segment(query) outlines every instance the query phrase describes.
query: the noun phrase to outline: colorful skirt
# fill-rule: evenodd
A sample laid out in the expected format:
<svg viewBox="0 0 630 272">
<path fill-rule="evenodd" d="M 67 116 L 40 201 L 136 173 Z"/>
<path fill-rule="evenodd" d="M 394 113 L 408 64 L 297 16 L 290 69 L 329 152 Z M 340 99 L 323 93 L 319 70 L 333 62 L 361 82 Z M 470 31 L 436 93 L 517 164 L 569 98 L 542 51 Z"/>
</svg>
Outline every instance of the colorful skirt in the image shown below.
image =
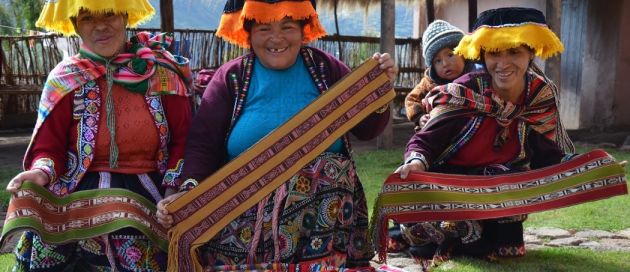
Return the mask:
<svg viewBox="0 0 630 272">
<path fill-rule="evenodd" d="M 270 270 L 278 269 L 284 271 L 323 271 L 362 267 L 369 269 L 369 262 L 375 255 L 367 239 L 368 221 L 365 195 L 351 159 L 344 155 L 329 153 L 324 153 L 318 157 L 262 201 L 226 226 L 224 230 L 202 247 L 200 251 L 200 258 L 206 271 L 237 271 Z"/>
<path fill-rule="evenodd" d="M 36 233 L 29 231 L 24 232 L 15 249 L 16 259 L 15 271 L 115 271 L 141 271 L 166 271 L 167 253 L 161 250 L 141 232 L 132 228 L 124 228 L 106 235 L 84 240 L 58 245 L 46 244 Z M 154 203 L 160 200 L 163 194 L 156 185 L 161 180 L 159 174 L 155 173 L 135 175 L 100 172 L 88 172 L 80 183 L 76 191 L 81 191 L 102 188 L 123 188 L 139 194 Z"/>
</svg>

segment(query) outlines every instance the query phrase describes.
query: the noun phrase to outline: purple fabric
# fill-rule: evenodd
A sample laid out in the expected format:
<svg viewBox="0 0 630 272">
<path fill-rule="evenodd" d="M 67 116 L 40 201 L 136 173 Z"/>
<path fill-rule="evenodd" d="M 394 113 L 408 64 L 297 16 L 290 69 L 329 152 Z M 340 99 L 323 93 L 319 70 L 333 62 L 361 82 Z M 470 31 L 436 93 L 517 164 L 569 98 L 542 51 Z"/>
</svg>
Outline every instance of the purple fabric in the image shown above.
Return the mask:
<svg viewBox="0 0 630 272">
<path fill-rule="evenodd" d="M 184 179 L 191 178 L 201 181 L 212 174 L 227 162 L 226 141 L 233 112 L 233 107 L 235 99 L 232 74 L 236 75 L 239 81 L 238 85 L 242 87 L 241 77 L 243 70 L 243 59 L 251 55 L 251 53 L 226 63 L 219 68 L 213 76 L 205 91 L 198 111 L 193 120 L 189 133 L 185 156 L 185 162 L 182 176 Z M 350 131 L 360 140 L 370 140 L 382 132 L 387 124 L 390 115 L 389 110 L 381 114 L 373 113 Z M 310 48 L 313 53 L 313 58 L 316 64 L 324 63 L 326 74 L 324 75 L 328 82 L 330 87 L 351 71 L 348 67 L 332 56 L 318 49 Z"/>
</svg>

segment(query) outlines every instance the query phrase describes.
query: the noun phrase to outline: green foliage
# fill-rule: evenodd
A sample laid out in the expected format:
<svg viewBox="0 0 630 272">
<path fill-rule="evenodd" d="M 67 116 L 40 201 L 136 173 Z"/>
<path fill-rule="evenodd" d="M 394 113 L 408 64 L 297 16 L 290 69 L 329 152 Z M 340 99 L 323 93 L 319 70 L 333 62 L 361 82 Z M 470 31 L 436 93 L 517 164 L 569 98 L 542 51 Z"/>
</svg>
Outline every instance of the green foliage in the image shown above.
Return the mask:
<svg viewBox="0 0 630 272">
<path fill-rule="evenodd" d="M 13 25 L 18 28 L 24 31 L 29 30 L 35 30 L 36 28 L 35 24 L 43 7 L 44 0 L 9 0 L 9 5 L 10 9 L 14 16 L 15 20 Z M 17 33 L 20 34 L 26 34 L 24 33 Z"/>
<path fill-rule="evenodd" d="M 11 19 L 11 16 L 4 5 L 0 4 L 0 25 L 2 25 L 2 27 L 0 27 L 0 34 L 4 35 L 8 35 L 13 33 L 14 31 L 12 27 L 14 26 L 14 25 Z"/>
</svg>

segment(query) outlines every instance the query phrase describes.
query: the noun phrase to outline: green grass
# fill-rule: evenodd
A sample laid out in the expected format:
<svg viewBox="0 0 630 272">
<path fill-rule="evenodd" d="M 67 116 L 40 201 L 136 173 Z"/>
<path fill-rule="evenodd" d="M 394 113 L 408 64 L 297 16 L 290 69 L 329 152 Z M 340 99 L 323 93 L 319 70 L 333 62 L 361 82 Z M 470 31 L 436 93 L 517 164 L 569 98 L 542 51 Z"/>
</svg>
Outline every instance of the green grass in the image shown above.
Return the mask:
<svg viewBox="0 0 630 272">
<path fill-rule="evenodd" d="M 6 210 L 9 201 L 11 196 L 12 195 L 5 190 L 5 189 L 8 183 L 15 175 L 19 173 L 21 169 L 17 168 L 12 168 L 4 166 L 0 166 L 0 207 L 2 210 Z"/>
<path fill-rule="evenodd" d="M 496 263 L 491 263 L 479 260 L 466 258 L 457 258 L 444 264 L 431 271 L 483 272 L 524 271 L 591 271 L 613 272 L 630 271 L 630 254 L 626 252 L 594 252 L 588 249 L 566 248 L 547 248 L 545 249 L 528 251 L 527 255 L 521 258 L 507 259 L 500 260 Z"/>
<path fill-rule="evenodd" d="M 15 261 L 15 255 L 14 255 L 11 253 L 6 253 L 8 254 L 4 254 L 0 255 L 0 272 L 11 271 Z"/>
</svg>

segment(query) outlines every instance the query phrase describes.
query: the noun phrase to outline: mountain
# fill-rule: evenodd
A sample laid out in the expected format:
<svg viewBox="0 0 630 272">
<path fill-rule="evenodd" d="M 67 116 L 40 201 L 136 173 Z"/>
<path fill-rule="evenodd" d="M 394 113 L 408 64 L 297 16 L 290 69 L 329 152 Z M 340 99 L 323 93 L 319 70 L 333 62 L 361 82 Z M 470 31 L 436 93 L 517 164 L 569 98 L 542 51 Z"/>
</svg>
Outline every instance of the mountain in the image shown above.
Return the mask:
<svg viewBox="0 0 630 272">
<path fill-rule="evenodd" d="M 216 29 L 218 25 L 225 1 L 195 0 L 174 0 L 174 9 L 175 27 L 179 29 Z M 379 36 L 380 32 L 380 6 L 376 5 L 368 8 L 367 10 L 362 8 L 349 10 L 350 9 L 338 10 L 338 16 L 340 31 L 340 35 L 352 35 Z M 413 10 L 405 4 L 398 3 L 396 6 L 396 37 L 411 37 L 413 29 Z M 321 8 L 318 11 L 323 25 L 330 34 L 335 34 L 334 11 Z M 160 24 L 159 17 L 159 0 L 149 0 L 157 10 L 157 15 L 150 21 L 140 27 L 159 28 Z"/>
</svg>

